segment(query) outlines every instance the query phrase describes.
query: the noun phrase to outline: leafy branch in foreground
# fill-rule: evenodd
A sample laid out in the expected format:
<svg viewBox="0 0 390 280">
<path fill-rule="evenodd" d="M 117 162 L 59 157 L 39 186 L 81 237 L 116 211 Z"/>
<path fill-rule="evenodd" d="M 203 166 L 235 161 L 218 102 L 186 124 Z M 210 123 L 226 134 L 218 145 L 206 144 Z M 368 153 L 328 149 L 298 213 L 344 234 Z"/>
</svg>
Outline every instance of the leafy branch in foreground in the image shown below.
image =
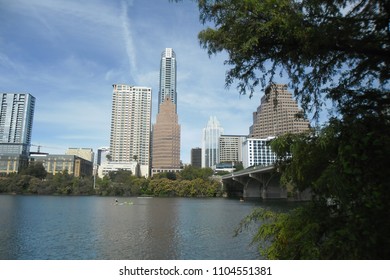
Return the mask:
<svg viewBox="0 0 390 280">
<path fill-rule="evenodd" d="M 200 19 L 203 24 L 212 23 L 198 35 L 201 46 L 207 50 L 210 55 L 225 51 L 229 54 L 225 64 L 231 66 L 226 75 L 226 85 L 230 86 L 237 80 L 239 92 L 244 95 L 248 92 L 252 95 L 258 85 L 264 87 L 273 82 L 280 75 L 285 75 L 290 79 L 290 84 L 305 110 L 314 109 L 319 110 L 325 96 L 332 98 L 331 91 L 341 85 L 345 88 L 359 88 L 362 84 L 366 87 L 387 86 L 390 76 L 390 31 L 389 27 L 390 9 L 388 2 L 383 0 L 375 1 L 366 0 L 362 1 L 349 0 L 339 1 L 307 0 L 300 1 L 288 0 L 221 0 L 215 1 L 199 0 Z"/>
<path fill-rule="evenodd" d="M 317 219 L 313 219 L 313 212 L 308 212 L 309 208 L 304 207 L 300 207 L 290 211 L 289 213 L 278 213 L 261 208 L 256 209 L 242 221 L 236 231 L 236 235 L 247 228 L 254 223 L 260 223 L 258 230 L 253 238 L 252 244 L 257 244 L 260 254 L 268 259 L 317 259 L 321 258 L 318 248 L 314 245 L 322 238 L 320 232 L 325 224 Z"/>
<path fill-rule="evenodd" d="M 368 100 L 360 99 L 349 104 L 355 114 L 343 113 L 344 119 L 332 119 L 323 129 L 306 134 L 288 135 L 279 137 L 271 145 L 282 159 L 277 165 L 282 173 L 281 182 L 288 183 L 299 190 L 311 189 L 313 200 L 287 213 L 276 214 L 257 210 L 244 220 L 241 228 L 252 221 L 262 221 L 258 232 L 254 238 L 254 242 L 259 244 L 259 249 L 265 257 L 273 259 L 388 259 L 390 255 L 390 219 L 390 182 L 388 178 L 390 162 L 390 115 L 388 111 L 390 107 L 390 98 L 384 98 L 379 106 L 372 105 L 369 110 L 360 108 L 366 106 Z M 286 157 L 288 153 L 293 157 Z"/>
</svg>

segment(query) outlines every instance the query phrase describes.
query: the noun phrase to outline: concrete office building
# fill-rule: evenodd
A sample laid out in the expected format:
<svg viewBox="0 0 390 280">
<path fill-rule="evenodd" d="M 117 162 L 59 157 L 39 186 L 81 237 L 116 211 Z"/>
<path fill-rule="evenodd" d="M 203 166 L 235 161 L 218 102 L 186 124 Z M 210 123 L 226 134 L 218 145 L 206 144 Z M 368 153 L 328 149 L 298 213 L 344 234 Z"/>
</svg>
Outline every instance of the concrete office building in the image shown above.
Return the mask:
<svg viewBox="0 0 390 280">
<path fill-rule="evenodd" d="M 281 84 L 272 84 L 265 89 L 265 94 L 261 99 L 261 103 L 256 112 L 253 113 L 253 124 L 250 128 L 250 132 L 249 137 L 252 138 L 263 139 L 272 136 L 278 136 L 287 133 L 298 133 L 309 129 L 309 124 L 308 120 L 304 119 L 302 110 L 299 109 L 297 103 L 293 98 L 291 93 L 287 89 L 287 85 Z"/>
<path fill-rule="evenodd" d="M 92 148 L 68 148 L 68 150 L 64 153 L 67 155 L 74 155 L 80 157 L 93 163 L 94 161 L 94 153 Z"/>
<path fill-rule="evenodd" d="M 243 162 L 242 149 L 243 144 L 247 137 L 248 136 L 238 135 L 221 135 L 219 139 L 219 162 L 221 163 L 232 162 Z"/>
<path fill-rule="evenodd" d="M 131 86 L 123 84 L 113 84 L 113 91 L 112 112 L 111 121 L 110 152 L 111 162 L 130 163 L 136 160 L 143 171 L 141 175 L 146 177 L 150 175 L 145 171 L 150 169 L 150 139 L 151 117 L 151 106 L 152 92 L 151 88 L 147 87 Z"/>
<path fill-rule="evenodd" d="M 276 155 L 271 149 L 269 143 L 275 137 L 268 137 L 270 138 L 259 139 L 253 138 L 249 138 L 244 141 L 243 146 L 243 167 L 246 168 L 253 166 L 261 165 L 262 166 L 266 166 L 274 164 L 276 160 Z"/>
<path fill-rule="evenodd" d="M 133 161 L 128 163 L 116 162 L 110 162 L 106 161 L 102 163 L 101 164 L 98 169 L 98 178 L 102 178 L 112 172 L 119 171 L 117 170 L 131 171 L 133 175 L 138 175 L 137 172 L 138 172 L 137 167 L 138 167 L 137 162 Z M 140 169 L 141 173 L 143 172 Z"/>
<path fill-rule="evenodd" d="M 39 155 L 30 155 L 30 161 L 42 163 L 45 169 L 48 173 L 53 175 L 60 174 L 65 172 L 76 177 L 88 176 L 92 176 L 93 172 L 93 163 L 90 161 L 80 157 L 73 155 L 52 155 L 43 154 Z"/>
</svg>

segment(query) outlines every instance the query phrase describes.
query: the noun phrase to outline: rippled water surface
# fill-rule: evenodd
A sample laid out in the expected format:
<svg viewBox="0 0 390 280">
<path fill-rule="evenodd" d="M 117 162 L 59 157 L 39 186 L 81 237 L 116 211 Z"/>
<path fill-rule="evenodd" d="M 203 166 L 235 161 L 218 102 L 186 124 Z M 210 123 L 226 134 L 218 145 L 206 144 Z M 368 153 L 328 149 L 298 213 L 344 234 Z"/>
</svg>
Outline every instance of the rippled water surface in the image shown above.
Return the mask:
<svg viewBox="0 0 390 280">
<path fill-rule="evenodd" d="M 249 231 L 234 237 L 234 230 L 242 219 L 256 207 L 263 206 L 272 208 L 285 207 L 287 202 L 240 202 L 236 200 L 219 198 L 205 199 L 175 198 L 119 198 L 120 205 L 115 205 L 113 197 L 22 196 L 2 195 L 0 199 L 0 259 L 76 259 L 106 260 L 127 259 L 151 260 L 162 259 L 216 259 L 220 260 L 237 259 L 256 259 L 260 258 L 255 247 L 249 246 L 253 232 Z"/>
</svg>

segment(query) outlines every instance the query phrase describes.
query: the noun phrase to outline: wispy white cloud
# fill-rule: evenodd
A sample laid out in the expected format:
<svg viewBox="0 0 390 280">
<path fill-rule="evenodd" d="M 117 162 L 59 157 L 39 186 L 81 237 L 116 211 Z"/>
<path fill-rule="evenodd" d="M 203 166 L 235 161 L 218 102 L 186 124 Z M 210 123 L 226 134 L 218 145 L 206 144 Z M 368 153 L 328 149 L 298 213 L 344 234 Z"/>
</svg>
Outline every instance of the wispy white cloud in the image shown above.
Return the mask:
<svg viewBox="0 0 390 280">
<path fill-rule="evenodd" d="M 23 66 L 16 63 L 5 54 L 0 52 L 0 69 L 2 68 L 4 69 L 11 70 L 14 72 L 19 73 L 23 71 Z"/>
<path fill-rule="evenodd" d="M 210 58 L 199 46 L 196 34 L 203 28 L 199 23 L 196 3 L 189 1 L 174 3 L 167 0 L 137 0 L 133 1 L 117 0 L 22 0 L 2 1 L 1 3 L 0 16 L 2 22 L 0 29 L 0 90 L 14 92 L 27 91 L 37 98 L 32 141 L 46 147 L 65 148 L 71 147 L 96 147 L 109 145 L 110 122 L 112 95 L 112 83 L 125 83 L 152 87 L 153 97 L 153 111 L 152 122 L 155 122 L 161 52 L 167 47 L 172 47 L 177 54 L 178 74 L 178 109 L 182 143 L 182 160 L 189 163 L 191 148 L 200 146 L 202 128 L 206 126 L 209 116 L 215 114 L 228 134 L 240 134 L 248 131 L 252 119 L 252 115 L 259 103 L 259 96 L 250 100 L 245 96 L 239 97 L 234 88 L 228 91 L 224 89 L 226 67 L 223 63 L 225 54 Z"/>
<path fill-rule="evenodd" d="M 134 46 L 133 38 L 130 20 L 128 14 L 128 5 L 130 4 L 123 1 L 121 2 L 122 12 L 120 17 L 121 21 L 123 30 L 123 40 L 125 44 L 126 52 L 129 65 L 130 73 L 130 75 L 134 82 L 136 82 L 136 78 L 137 76 L 136 72 L 137 68 L 136 57 L 136 50 Z"/>
</svg>

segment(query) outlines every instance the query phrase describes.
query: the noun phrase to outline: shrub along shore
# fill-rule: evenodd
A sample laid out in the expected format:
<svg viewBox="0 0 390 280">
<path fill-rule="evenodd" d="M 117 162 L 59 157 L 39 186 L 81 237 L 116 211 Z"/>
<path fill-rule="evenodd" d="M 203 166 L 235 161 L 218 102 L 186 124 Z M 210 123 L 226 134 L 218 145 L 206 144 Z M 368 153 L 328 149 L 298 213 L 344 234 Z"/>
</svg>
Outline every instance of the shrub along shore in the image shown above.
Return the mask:
<svg viewBox="0 0 390 280">
<path fill-rule="evenodd" d="M 0 177 L 0 193 L 16 194 L 57 195 L 88 195 L 111 196 L 143 196 L 141 195 L 161 197 L 167 196 L 188 197 L 218 197 L 222 196 L 222 187 L 221 183 L 210 178 L 214 172 L 210 169 L 200 169 L 189 167 L 184 168 L 180 173 L 166 173 L 158 174 L 152 178 L 134 177 L 130 171 L 121 171 L 113 172 L 103 178 L 83 177 L 75 177 L 65 172 L 54 175 L 47 174 L 42 166 L 31 166 L 18 174 L 12 174 L 4 177 Z"/>
</svg>

